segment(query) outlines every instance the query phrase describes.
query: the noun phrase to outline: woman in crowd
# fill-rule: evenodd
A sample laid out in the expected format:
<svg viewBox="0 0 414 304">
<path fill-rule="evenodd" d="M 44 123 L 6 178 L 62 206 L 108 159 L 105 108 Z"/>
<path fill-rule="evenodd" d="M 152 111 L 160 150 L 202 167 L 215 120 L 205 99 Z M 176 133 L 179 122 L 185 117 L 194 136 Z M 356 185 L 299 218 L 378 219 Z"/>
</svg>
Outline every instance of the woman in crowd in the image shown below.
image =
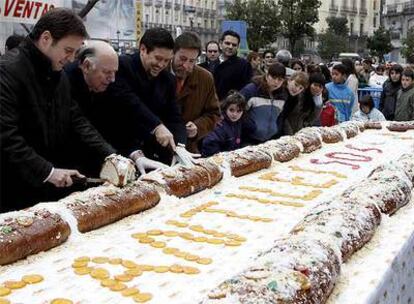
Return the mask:
<svg viewBox="0 0 414 304">
<path fill-rule="evenodd" d="M 354 94 L 354 105 L 352 110 L 352 114 L 358 111 L 358 89 L 359 83 L 358 78 L 357 78 L 354 64 L 352 60 L 348 58 L 344 58 L 346 59 L 342 59 L 342 64 L 344 64 L 347 69 L 347 74 L 348 76 L 345 82 L 345 83 L 351 90 Z"/>
<path fill-rule="evenodd" d="M 303 63 L 299 59 L 295 59 L 291 61 L 290 67 L 296 72 L 305 72 L 305 67 Z"/>
<path fill-rule="evenodd" d="M 309 120 L 309 115 L 313 110 L 313 106 L 309 103 L 309 99 L 305 95 L 305 91 L 309 85 L 309 78 L 307 74 L 303 72 L 298 72 L 293 74 L 291 78 L 288 82 L 288 87 L 289 97 L 282 114 L 279 122 L 283 125 L 283 135 L 292 135 L 294 134 L 306 125 Z"/>
</svg>

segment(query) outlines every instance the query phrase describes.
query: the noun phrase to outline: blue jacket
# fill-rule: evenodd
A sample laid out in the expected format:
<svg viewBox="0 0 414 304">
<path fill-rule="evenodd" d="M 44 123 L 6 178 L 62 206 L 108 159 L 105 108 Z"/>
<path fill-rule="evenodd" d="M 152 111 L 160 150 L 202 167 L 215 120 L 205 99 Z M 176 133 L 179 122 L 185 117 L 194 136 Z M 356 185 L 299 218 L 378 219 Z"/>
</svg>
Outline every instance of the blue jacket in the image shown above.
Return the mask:
<svg viewBox="0 0 414 304">
<path fill-rule="evenodd" d="M 203 140 L 201 152 L 204 157 L 210 156 L 217 153 L 227 151 L 232 151 L 237 149 L 241 147 L 241 139 L 242 133 L 249 133 L 255 130 L 255 124 L 250 121 L 243 118 L 239 119 L 236 123 L 231 121 L 225 116 L 223 120 L 217 124 L 214 130 L 209 133 Z"/>
<path fill-rule="evenodd" d="M 336 84 L 331 82 L 326 85 L 329 95 L 329 99 L 332 105 L 334 106 L 335 110 L 336 121 L 339 123 L 350 120 L 351 118 L 354 101 L 354 94 L 351 89 L 344 84 Z"/>
<path fill-rule="evenodd" d="M 278 118 L 283 109 L 288 97 L 288 93 L 284 87 L 279 88 L 273 92 L 272 97 L 270 97 L 268 93 L 263 91 L 256 83 L 248 83 L 240 92 L 246 99 L 248 103 L 247 107 L 248 109 L 248 119 L 252 120 L 256 126 L 255 131 L 247 134 L 247 137 L 259 142 L 264 142 L 268 140 L 278 133 Z"/>
</svg>

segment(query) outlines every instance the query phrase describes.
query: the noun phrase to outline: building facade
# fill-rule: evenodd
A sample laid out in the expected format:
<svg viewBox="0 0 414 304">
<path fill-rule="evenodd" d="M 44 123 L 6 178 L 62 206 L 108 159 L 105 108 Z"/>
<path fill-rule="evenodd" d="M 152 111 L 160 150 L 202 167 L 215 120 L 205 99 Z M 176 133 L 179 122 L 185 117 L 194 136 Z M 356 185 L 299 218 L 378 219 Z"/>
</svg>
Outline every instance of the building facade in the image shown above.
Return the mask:
<svg viewBox="0 0 414 304">
<path fill-rule="evenodd" d="M 391 34 L 392 42 L 394 49 L 391 53 L 389 60 L 397 62 L 405 62 L 405 58 L 402 58 L 400 51 L 402 45 L 401 40 L 407 37 L 407 32 L 409 29 L 414 27 L 414 0 L 386 0 L 383 7 L 383 22 L 385 27 L 390 30 Z"/>
<path fill-rule="evenodd" d="M 217 19 L 217 4 L 216 0 L 143 0 L 143 10 L 142 14 L 143 30 L 156 27 L 162 27 L 168 29 L 174 37 L 178 36 L 182 31 L 193 31 L 199 34 L 203 44 L 208 41 L 218 39 L 219 29 L 219 23 Z"/>
</svg>

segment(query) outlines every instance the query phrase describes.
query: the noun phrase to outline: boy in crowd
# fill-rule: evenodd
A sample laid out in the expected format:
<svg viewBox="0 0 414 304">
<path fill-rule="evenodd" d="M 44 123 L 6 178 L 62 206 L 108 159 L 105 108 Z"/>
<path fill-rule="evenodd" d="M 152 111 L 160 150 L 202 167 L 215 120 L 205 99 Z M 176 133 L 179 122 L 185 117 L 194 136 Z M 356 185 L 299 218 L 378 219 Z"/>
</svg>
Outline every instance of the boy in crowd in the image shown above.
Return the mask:
<svg viewBox="0 0 414 304">
<path fill-rule="evenodd" d="M 331 72 L 332 76 L 332 81 L 326 85 L 328 92 L 329 99 L 331 103 L 335 108 L 336 112 L 336 119 L 338 123 L 350 120 L 352 114 L 352 110 L 354 102 L 354 94 L 350 88 L 345 84 L 347 77 L 347 68 L 342 64 L 338 64 L 333 67 Z"/>
<path fill-rule="evenodd" d="M 401 79 L 401 88 L 398 92 L 394 120 L 397 121 L 405 121 L 414 120 L 414 73 L 412 69 L 407 69 L 403 71 Z"/>
</svg>

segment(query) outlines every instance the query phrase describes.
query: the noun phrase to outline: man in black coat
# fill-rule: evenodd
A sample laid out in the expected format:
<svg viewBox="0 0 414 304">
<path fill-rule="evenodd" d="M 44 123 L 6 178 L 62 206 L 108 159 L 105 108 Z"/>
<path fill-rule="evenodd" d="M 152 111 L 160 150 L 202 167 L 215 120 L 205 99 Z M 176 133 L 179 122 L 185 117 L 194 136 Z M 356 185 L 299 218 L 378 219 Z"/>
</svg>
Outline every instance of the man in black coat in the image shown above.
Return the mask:
<svg viewBox="0 0 414 304">
<path fill-rule="evenodd" d="M 396 107 L 396 103 L 398 96 L 398 92 L 401 87 L 401 80 L 403 69 L 401 65 L 395 64 L 390 68 L 389 73 L 389 79 L 384 82 L 379 105 L 379 109 L 384 115 L 387 120 L 394 120 L 395 109 Z"/>
<path fill-rule="evenodd" d="M 138 52 L 131 55 L 124 55 L 119 57 L 119 69 L 117 73 L 115 82 L 108 87 L 108 96 L 115 107 L 120 102 L 127 105 L 137 116 L 135 120 L 137 126 L 132 126 L 124 132 L 140 133 L 132 137 L 138 136 L 143 139 L 143 148 L 144 154 L 152 159 L 158 160 L 164 163 L 171 163 L 174 151 L 178 152 L 187 151 L 181 146 L 186 144 L 187 135 L 182 116 L 176 101 L 176 89 L 174 76 L 166 69 L 169 65 L 173 55 L 174 41 L 171 35 L 167 30 L 160 28 L 154 28 L 146 31 L 140 41 Z M 123 117 L 115 117 L 112 123 L 117 123 L 117 120 L 123 120 Z"/>
<path fill-rule="evenodd" d="M 142 133 L 143 126 L 139 127 L 140 115 L 139 109 L 124 99 L 118 100 L 114 100 L 104 94 L 110 84 L 115 81 L 115 75 L 118 70 L 118 56 L 112 47 L 108 43 L 101 41 L 87 41 L 87 46 L 81 49 L 75 62 L 65 66 L 65 72 L 68 76 L 71 86 L 71 91 L 72 97 L 79 105 L 83 113 L 100 133 L 118 152 L 126 157 L 133 157 L 137 167 L 142 174 L 148 169 L 154 169 L 168 167 L 163 164 L 146 158 L 140 150 L 143 138 Z M 91 151 L 84 149 L 79 149 L 78 159 L 82 160 L 83 172 L 87 172 L 92 176 L 97 174 L 101 164 L 93 159 Z"/>
<path fill-rule="evenodd" d="M 37 202 L 56 200 L 67 194 L 75 176 L 83 177 L 77 170 L 65 169 L 75 167 L 76 163 L 70 152 L 74 148 L 71 139 L 76 138 L 85 143 L 95 152 L 95 157 L 102 161 L 116 150 L 106 143 L 96 130 L 81 113 L 77 105 L 70 97 L 69 85 L 66 77 L 61 71 L 64 65 L 73 59 L 75 53 L 80 47 L 87 34 L 82 21 L 77 15 L 66 9 L 54 9 L 41 17 L 26 40 L 18 47 L 4 55 L 0 60 L 0 129 L 1 162 L 0 189 L 1 195 L 0 208 L 1 212 L 29 207 Z"/>
<path fill-rule="evenodd" d="M 214 76 L 217 94 L 220 101 L 224 100 L 230 90 L 240 90 L 251 81 L 252 75 L 252 69 L 250 63 L 246 60 L 237 56 L 237 54 L 240 42 L 240 38 L 239 34 L 233 31 L 224 31 L 220 40 L 220 47 L 222 51 L 222 56 L 223 60 L 215 69 L 213 74 Z"/>
</svg>

